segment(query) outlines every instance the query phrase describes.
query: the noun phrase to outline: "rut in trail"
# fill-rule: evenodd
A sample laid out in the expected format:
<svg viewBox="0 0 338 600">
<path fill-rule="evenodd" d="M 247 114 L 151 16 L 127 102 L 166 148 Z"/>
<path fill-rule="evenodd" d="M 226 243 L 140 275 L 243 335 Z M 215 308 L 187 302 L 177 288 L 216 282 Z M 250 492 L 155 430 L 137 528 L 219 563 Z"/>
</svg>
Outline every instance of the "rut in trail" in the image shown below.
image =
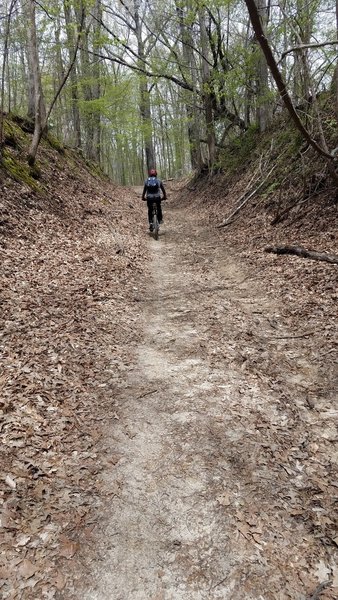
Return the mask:
<svg viewBox="0 0 338 600">
<path fill-rule="evenodd" d="M 299 575 L 308 565 L 290 563 L 291 548 L 295 563 L 304 557 L 304 544 L 311 545 L 303 524 L 290 521 L 289 506 L 281 499 L 298 492 L 290 488 L 288 472 L 270 459 L 276 448 L 269 442 L 271 431 L 281 434 L 288 416 L 281 408 L 278 398 L 257 375 L 247 375 L 242 362 L 236 361 L 241 343 L 245 354 L 245 344 L 238 332 L 243 331 L 243 321 L 257 319 L 262 312 L 275 314 L 275 308 L 229 257 L 217 240 L 213 231 L 201 231 L 190 214 L 177 220 L 178 210 L 172 209 L 165 214 L 169 225 L 162 227 L 159 242 L 149 239 L 152 257 L 147 292 L 139 298 L 144 341 L 138 348 L 134 366 L 118 389 L 119 419 L 110 433 L 112 453 L 120 458 L 105 476 L 104 484 L 112 499 L 103 516 L 96 548 L 90 548 L 84 557 L 86 574 L 76 585 L 74 597 L 84 600 L 172 600 L 227 599 L 232 600 L 305 599 L 304 584 Z M 309 588 L 317 585 L 313 575 L 307 575 Z"/>
</svg>

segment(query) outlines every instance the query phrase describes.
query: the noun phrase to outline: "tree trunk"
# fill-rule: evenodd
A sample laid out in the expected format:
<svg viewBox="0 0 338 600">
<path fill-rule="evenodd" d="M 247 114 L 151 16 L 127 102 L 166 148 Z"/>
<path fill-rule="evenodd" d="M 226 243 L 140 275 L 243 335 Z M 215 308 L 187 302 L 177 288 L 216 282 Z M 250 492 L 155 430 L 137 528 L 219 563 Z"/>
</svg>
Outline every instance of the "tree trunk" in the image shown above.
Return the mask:
<svg viewBox="0 0 338 600">
<path fill-rule="evenodd" d="M 253 86 L 252 81 L 252 77 L 250 65 L 247 64 L 245 68 L 245 81 L 244 104 L 244 118 L 245 126 L 249 127 L 251 122 L 252 100 L 253 95 L 252 90 Z M 251 47 L 252 43 L 250 39 L 250 34 L 251 30 L 250 25 L 250 19 L 248 19 L 246 30 L 246 34 L 244 46 L 246 50 Z"/>
<path fill-rule="evenodd" d="M 0 162 L 2 158 L 2 150 L 4 134 L 4 112 L 5 80 L 6 68 L 8 57 L 8 51 L 10 30 L 10 26 L 11 18 L 14 7 L 16 3 L 16 0 L 11 0 L 8 10 L 7 21 L 6 19 L 5 30 L 4 43 L 3 58 L 1 78 L 1 92 L 0 115 Z"/>
<path fill-rule="evenodd" d="M 92 120 L 93 141 L 92 148 L 92 159 L 100 165 L 101 143 L 101 121 L 100 110 L 94 109 L 91 114 Z M 96 0 L 93 10 L 94 17 L 93 38 L 93 50 L 99 52 L 100 48 L 101 23 L 102 17 L 102 5 L 101 0 Z M 92 100 L 98 100 L 101 95 L 101 72 L 99 59 L 95 57 L 92 66 L 92 76 L 93 80 L 92 87 Z"/>
<path fill-rule="evenodd" d="M 34 100 L 35 104 L 34 125 L 34 134 L 28 154 L 28 161 L 30 165 L 34 164 L 38 147 L 42 133 L 46 126 L 46 111 L 42 88 L 37 41 L 35 6 L 34 0 L 26 0 L 26 4 L 22 5 L 25 6 L 27 12 L 28 30 L 28 46 L 29 66 L 32 71 L 30 76 L 31 76 L 34 83 Z"/>
<path fill-rule="evenodd" d="M 216 147 L 216 143 L 213 112 L 213 103 L 211 89 L 212 87 L 210 65 L 208 59 L 209 55 L 208 38 L 205 21 L 205 10 L 203 7 L 198 10 L 200 33 L 200 38 L 202 57 L 202 74 L 203 96 L 204 109 L 205 113 L 206 127 L 208 151 L 208 161 L 209 169 L 212 170 L 215 159 Z"/>
<path fill-rule="evenodd" d="M 82 147 L 81 122 L 79 108 L 79 85 L 76 67 L 70 73 L 72 122 L 74 140 L 73 141 L 75 147 L 80 149 Z M 67 41 L 69 60 L 71 60 L 75 46 L 75 40 L 73 24 L 74 20 L 71 10 L 70 3 L 66 0 L 64 0 L 64 12 L 66 25 Z"/>
<path fill-rule="evenodd" d="M 185 69 L 193 88 L 192 94 L 189 94 L 189 100 L 185 104 L 188 123 L 188 134 L 190 150 L 190 156 L 192 168 L 198 171 L 202 168 L 202 156 L 201 152 L 199 116 L 197 106 L 197 95 L 196 66 L 193 53 L 193 41 L 191 25 L 186 23 L 183 9 L 181 3 L 176 3 L 176 10 L 179 19 L 180 33 L 182 47 L 184 66 Z"/>
<path fill-rule="evenodd" d="M 55 96 L 60 85 L 63 80 L 65 75 L 62 55 L 61 48 L 61 40 L 60 36 L 61 30 L 61 25 L 58 17 L 55 24 L 55 55 L 56 70 L 57 72 L 54 78 L 54 94 Z M 67 117 L 65 121 L 63 118 L 63 115 L 68 113 L 63 105 L 62 99 L 63 98 L 59 97 L 58 105 L 58 109 L 55 120 L 56 126 L 56 134 L 58 139 L 62 139 L 62 135 L 65 130 L 67 132 L 69 125 L 69 121 Z"/>
<path fill-rule="evenodd" d="M 148 86 L 147 76 L 143 74 L 139 74 L 139 89 L 140 97 L 139 106 L 143 130 L 144 144 L 147 170 L 156 167 L 156 163 L 153 140 L 153 130 L 151 116 L 151 111 L 150 92 Z M 145 55 L 145 49 L 142 34 L 142 22 L 139 13 L 139 2 L 134 0 L 134 11 L 133 16 L 135 24 L 135 33 L 137 41 L 137 45 L 138 63 L 141 69 L 144 67 Z"/>
<path fill-rule="evenodd" d="M 66 83 L 76 61 L 79 45 L 83 30 L 85 14 L 83 10 L 82 14 L 80 26 L 78 33 L 77 42 L 75 46 L 73 57 L 66 71 L 63 76 L 63 78 L 59 85 L 58 89 L 51 103 L 47 115 L 46 112 L 42 118 L 41 115 L 41 105 L 40 91 L 38 92 L 36 100 L 36 112 L 34 133 L 30 149 L 28 155 L 28 164 L 33 165 L 35 161 L 37 150 L 43 134 L 46 132 L 49 117 L 56 103 L 59 98 L 64 86 Z"/>
<path fill-rule="evenodd" d="M 334 75 L 333 79 L 334 83 L 335 101 L 335 109 L 336 119 L 338 122 L 338 63 L 337 63 L 334 71 Z M 338 40 L 338 0 L 336 0 L 335 9 L 336 7 L 336 37 Z"/>
<path fill-rule="evenodd" d="M 256 70 L 257 75 L 256 78 L 256 118 L 259 129 L 260 132 L 264 132 L 269 124 L 270 116 L 270 109 L 267 95 L 269 91 L 268 80 L 268 67 L 263 53 L 259 45 L 258 41 L 256 41 L 259 51 L 258 60 Z M 266 0 L 257 0 L 257 10 L 263 27 L 266 28 L 268 20 L 268 14 Z"/>
<path fill-rule="evenodd" d="M 97 136 L 95 133 L 95 111 L 91 104 L 94 97 L 93 65 L 90 58 L 90 46 L 88 20 L 88 12 L 86 0 L 81 0 L 73 6 L 75 6 L 76 17 L 78 26 L 80 29 L 80 23 L 83 18 L 85 19 L 85 25 L 82 34 L 80 51 L 81 65 L 81 84 L 83 100 L 85 101 L 85 112 L 83 118 L 84 142 L 85 154 L 90 160 L 97 161 L 98 155 L 98 149 L 96 145 L 97 141 Z"/>
<path fill-rule="evenodd" d="M 294 86 L 295 90 L 294 99 L 297 104 L 301 104 L 304 108 L 305 113 L 310 104 L 311 86 L 311 80 L 310 71 L 308 63 L 308 54 L 309 50 L 306 46 L 310 43 L 312 28 L 313 30 L 313 17 L 309 8 L 309 4 L 303 0 L 297 0 L 297 13 L 303 16 L 302 17 L 294 28 L 294 32 L 295 44 L 300 47 L 294 54 L 295 67 Z"/>
<path fill-rule="evenodd" d="M 38 107 L 38 111 L 42 120 L 45 116 L 46 112 L 42 90 L 37 41 L 35 13 L 35 4 L 34 0 L 21 0 L 22 10 L 24 18 L 26 22 L 27 39 L 26 44 L 27 44 L 26 49 L 28 72 L 28 79 L 27 83 L 28 89 L 28 117 L 35 121 L 37 110 L 37 98 L 39 97 L 40 106 Z"/>
</svg>

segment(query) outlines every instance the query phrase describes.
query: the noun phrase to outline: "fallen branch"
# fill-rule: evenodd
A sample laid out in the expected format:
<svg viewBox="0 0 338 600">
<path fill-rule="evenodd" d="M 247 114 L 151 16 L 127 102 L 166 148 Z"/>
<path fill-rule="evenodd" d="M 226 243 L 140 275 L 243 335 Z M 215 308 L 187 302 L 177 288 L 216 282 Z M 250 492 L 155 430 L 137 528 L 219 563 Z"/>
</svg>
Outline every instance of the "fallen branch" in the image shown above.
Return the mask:
<svg viewBox="0 0 338 600">
<path fill-rule="evenodd" d="M 262 187 L 265 183 L 277 165 L 277 162 L 270 170 L 268 174 L 262 182 L 247 196 L 246 197 L 246 193 L 244 194 L 245 198 L 237 208 L 219 225 L 217 227 L 219 228 L 224 227 L 230 224 L 230 222 L 233 218 L 242 208 Z"/>
<path fill-rule="evenodd" d="M 152 394 L 156 393 L 158 391 L 157 389 L 153 389 L 153 390 L 148 391 L 138 396 L 137 399 L 140 399 Z"/>
<path fill-rule="evenodd" d="M 273 220 L 271 221 L 271 225 L 273 226 L 279 223 L 292 209 L 308 201 L 310 199 L 308 198 L 299 198 L 281 212 L 275 216 Z M 311 195 L 310 198 L 312 197 Z"/>
<path fill-rule="evenodd" d="M 300 257 L 312 259 L 312 260 L 323 261 L 333 264 L 338 264 L 338 256 L 336 255 L 327 254 L 315 251 L 305 250 L 307 249 L 297 246 L 279 246 L 273 247 L 269 246 L 264 249 L 265 252 L 273 253 L 278 255 L 283 254 L 287 254 L 296 255 Z"/>
<path fill-rule="evenodd" d="M 316 333 L 320 333 L 317 331 L 311 331 L 301 334 L 297 335 L 283 336 L 275 336 L 272 338 L 268 338 L 271 339 L 298 339 L 310 336 L 311 335 L 315 335 Z"/>
</svg>

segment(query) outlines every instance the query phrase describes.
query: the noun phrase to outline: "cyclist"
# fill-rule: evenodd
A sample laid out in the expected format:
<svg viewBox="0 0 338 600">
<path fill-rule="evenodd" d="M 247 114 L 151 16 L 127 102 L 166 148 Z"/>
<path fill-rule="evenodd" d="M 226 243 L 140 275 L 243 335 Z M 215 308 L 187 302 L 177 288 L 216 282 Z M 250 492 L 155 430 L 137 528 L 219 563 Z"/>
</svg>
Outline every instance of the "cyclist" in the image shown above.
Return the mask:
<svg viewBox="0 0 338 600">
<path fill-rule="evenodd" d="M 149 228 L 151 232 L 153 230 L 152 219 L 152 205 L 155 200 L 157 207 L 157 211 L 159 223 L 162 224 L 163 222 L 163 218 L 161 204 L 161 200 L 166 200 L 166 193 L 165 189 L 161 180 L 157 178 L 157 173 L 156 169 L 150 169 L 148 175 L 149 175 L 147 179 L 144 184 L 144 187 L 142 195 L 142 200 L 147 201 Z M 164 196 L 161 199 L 161 190 Z"/>
</svg>

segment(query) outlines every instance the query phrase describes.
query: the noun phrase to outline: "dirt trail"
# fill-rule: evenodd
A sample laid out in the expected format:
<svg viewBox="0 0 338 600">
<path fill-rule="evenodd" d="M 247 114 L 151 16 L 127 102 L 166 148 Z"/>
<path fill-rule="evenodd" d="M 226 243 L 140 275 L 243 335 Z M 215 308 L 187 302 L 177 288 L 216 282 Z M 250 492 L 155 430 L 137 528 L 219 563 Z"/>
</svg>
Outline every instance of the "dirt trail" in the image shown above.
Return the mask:
<svg viewBox="0 0 338 600">
<path fill-rule="evenodd" d="M 309 386 L 316 380 L 316 371 L 300 340 L 285 342 L 290 333 L 280 322 L 276 340 L 274 322 L 279 309 L 266 287 L 255 282 L 253 276 L 235 262 L 218 242 L 212 229 L 202 229 L 192 215 L 169 205 L 165 212 L 166 222 L 158 242 L 149 239 L 151 255 L 148 290 L 138 297 L 143 341 L 125 380 L 120 380 L 118 395 L 118 419 L 108 433 L 115 465 L 105 473 L 102 483 L 111 499 L 95 532 L 95 546 L 83 550 L 81 557 L 81 580 L 76 581 L 73 597 L 83 600 L 183 600 L 215 599 L 244 600 L 335 598 L 338 588 L 337 555 L 328 541 L 324 545 L 312 522 L 301 517 L 298 507 L 305 508 L 309 474 L 318 471 L 317 459 L 309 447 L 322 433 L 318 415 L 313 415 L 300 396 L 291 396 L 295 382 Z M 283 382 L 273 375 L 273 367 L 265 377 L 262 364 L 274 363 L 279 355 L 281 364 L 292 356 L 297 362 L 297 372 L 285 367 Z M 252 338 L 256 330 L 255 346 L 259 360 L 252 367 Z M 326 433 L 330 437 L 332 415 L 328 415 Z M 318 502 L 316 515 L 324 513 Z M 62 598 L 70 598 L 70 590 Z"/>
</svg>

